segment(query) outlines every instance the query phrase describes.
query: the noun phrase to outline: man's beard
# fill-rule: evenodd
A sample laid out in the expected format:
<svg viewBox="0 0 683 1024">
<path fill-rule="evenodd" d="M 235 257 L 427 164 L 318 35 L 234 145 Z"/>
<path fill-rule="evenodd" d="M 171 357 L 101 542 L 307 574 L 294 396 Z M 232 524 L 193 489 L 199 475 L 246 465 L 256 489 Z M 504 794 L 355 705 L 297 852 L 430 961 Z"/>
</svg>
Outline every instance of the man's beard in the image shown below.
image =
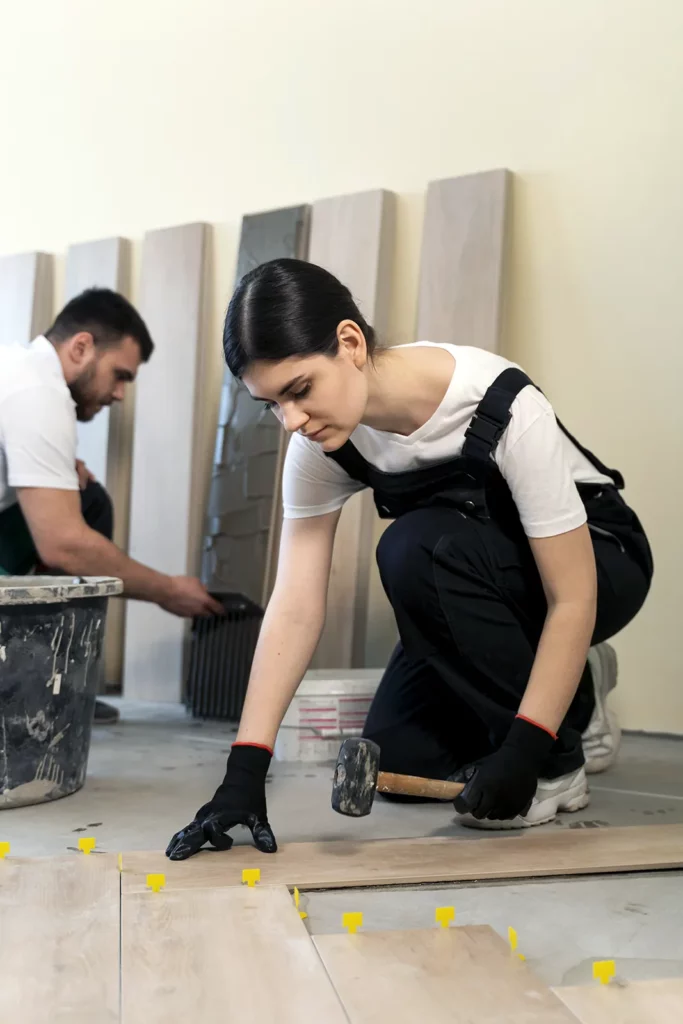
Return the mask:
<svg viewBox="0 0 683 1024">
<path fill-rule="evenodd" d="M 91 365 L 77 378 L 69 384 L 69 389 L 76 406 L 76 416 L 79 421 L 86 422 L 91 421 L 99 410 L 100 405 L 91 392 L 91 387 L 96 371 L 95 365 Z"/>
</svg>

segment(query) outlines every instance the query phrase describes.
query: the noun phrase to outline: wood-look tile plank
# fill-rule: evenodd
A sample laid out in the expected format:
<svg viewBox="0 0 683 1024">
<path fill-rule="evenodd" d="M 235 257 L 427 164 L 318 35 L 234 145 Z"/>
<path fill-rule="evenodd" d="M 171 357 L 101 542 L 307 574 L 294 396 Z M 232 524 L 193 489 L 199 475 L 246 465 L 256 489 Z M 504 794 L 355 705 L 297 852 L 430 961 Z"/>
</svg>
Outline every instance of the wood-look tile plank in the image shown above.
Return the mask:
<svg viewBox="0 0 683 1024">
<path fill-rule="evenodd" d="M 165 871 L 169 889 L 240 885 L 242 868 L 259 866 L 264 884 L 280 884 L 308 889 L 575 875 L 683 868 L 683 825 L 650 825 L 646 826 L 576 830 L 534 830 L 521 834 L 471 839 L 437 838 L 373 840 L 365 842 L 332 842 L 283 844 L 275 855 L 260 854 L 250 846 L 238 846 L 227 852 L 203 851 L 187 861 L 171 862 L 160 852 L 132 852 L 124 855 L 123 891 L 136 891 L 143 887 L 147 872 Z"/>
<path fill-rule="evenodd" d="M 283 887 L 255 887 L 149 892 L 125 895 L 122 900 L 122 1024 L 186 1024 L 192 1020 L 206 1024 L 245 1021 L 297 1024 L 306 1021 L 342 1024 L 348 1020 L 288 891 Z"/>
<path fill-rule="evenodd" d="M 0 861 L 0 931 L 2 950 L 0 958 L 0 1021 L 28 1024 L 115 1024 L 119 1019 L 119 925 L 120 879 L 116 858 L 110 855 L 79 855 L 53 858 L 21 859 L 10 857 Z"/>
</svg>

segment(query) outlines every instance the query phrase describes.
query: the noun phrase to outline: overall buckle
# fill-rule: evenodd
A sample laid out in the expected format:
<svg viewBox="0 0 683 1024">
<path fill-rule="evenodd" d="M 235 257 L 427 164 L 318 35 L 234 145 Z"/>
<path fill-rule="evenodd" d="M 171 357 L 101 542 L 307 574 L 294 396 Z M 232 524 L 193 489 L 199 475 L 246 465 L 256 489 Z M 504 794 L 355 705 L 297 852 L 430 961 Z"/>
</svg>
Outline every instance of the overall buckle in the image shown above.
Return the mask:
<svg viewBox="0 0 683 1024">
<path fill-rule="evenodd" d="M 480 412 L 474 414 L 470 423 L 465 432 L 466 439 L 471 436 L 480 441 L 493 448 L 504 432 L 508 424 L 509 418 L 502 425 L 499 421 L 495 421 Z"/>
</svg>

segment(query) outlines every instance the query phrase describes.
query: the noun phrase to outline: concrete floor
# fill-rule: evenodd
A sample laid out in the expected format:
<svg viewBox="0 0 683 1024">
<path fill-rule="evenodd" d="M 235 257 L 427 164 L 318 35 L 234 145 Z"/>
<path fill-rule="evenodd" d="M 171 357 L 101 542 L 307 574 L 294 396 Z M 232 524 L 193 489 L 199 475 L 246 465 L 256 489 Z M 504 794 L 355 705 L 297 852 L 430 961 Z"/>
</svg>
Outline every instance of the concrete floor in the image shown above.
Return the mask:
<svg viewBox="0 0 683 1024">
<path fill-rule="evenodd" d="M 509 924 L 518 930 L 520 950 L 548 984 L 579 983 L 590 979 L 592 959 L 617 958 L 617 973 L 626 978 L 683 976 L 683 874 L 674 871 L 647 875 L 416 888 L 309 893 L 302 896 L 311 932 L 339 931 L 344 910 L 362 910 L 366 929 L 433 927 L 436 906 L 455 905 L 458 924 L 489 923 L 506 937 Z M 192 721 L 179 706 L 118 702 L 123 717 L 119 726 L 95 728 L 86 785 L 81 792 L 55 803 L 0 811 L 0 840 L 10 840 L 13 856 L 43 856 L 75 851 L 79 835 L 96 835 L 98 851 L 164 848 L 171 834 L 188 822 L 221 780 L 234 729 L 227 725 Z M 482 834 L 457 826 L 449 804 L 397 805 L 377 799 L 371 817 L 353 820 L 340 817 L 330 809 L 331 764 L 273 763 L 269 789 L 269 818 L 280 843 L 290 841 L 437 836 L 480 838 Z M 617 767 L 591 780 L 592 802 L 582 813 L 564 816 L 547 829 L 683 822 L 683 741 L 627 735 Z M 248 842 L 246 830 L 236 842 Z"/>
</svg>

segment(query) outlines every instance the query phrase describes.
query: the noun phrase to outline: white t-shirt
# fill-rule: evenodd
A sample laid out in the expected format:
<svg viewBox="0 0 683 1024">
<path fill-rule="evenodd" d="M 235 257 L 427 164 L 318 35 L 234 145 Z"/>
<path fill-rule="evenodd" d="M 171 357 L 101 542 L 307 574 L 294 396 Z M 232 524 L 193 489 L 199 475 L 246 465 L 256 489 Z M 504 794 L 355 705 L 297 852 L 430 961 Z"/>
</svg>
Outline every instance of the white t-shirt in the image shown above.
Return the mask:
<svg viewBox="0 0 683 1024">
<path fill-rule="evenodd" d="M 77 436 L 75 406 L 64 377 L 60 360 L 52 344 L 42 335 L 29 345 L 0 345 L 0 512 L 17 502 L 16 487 L 36 487 L 66 490 L 79 490 L 75 465 Z"/>
<path fill-rule="evenodd" d="M 510 421 L 495 451 L 495 461 L 509 486 L 527 537 L 540 538 L 569 532 L 586 522 L 586 513 L 575 483 L 612 484 L 612 480 L 599 472 L 558 427 L 552 407 L 538 389 L 531 385 L 523 388 L 512 404 Z M 393 473 L 407 471 L 449 460 L 462 453 L 465 432 L 485 392 L 503 370 L 516 365 L 498 355 L 472 347 L 419 342 L 414 345 L 438 347 L 449 351 L 455 359 L 454 371 L 445 396 L 436 411 L 424 425 L 408 436 L 378 430 L 361 424 L 353 432 L 350 439 L 365 460 L 380 471 Z M 365 486 L 352 478 L 315 443 L 296 433 L 288 445 L 283 478 L 284 518 L 295 519 L 324 514 L 340 509 L 348 498 Z"/>
</svg>

